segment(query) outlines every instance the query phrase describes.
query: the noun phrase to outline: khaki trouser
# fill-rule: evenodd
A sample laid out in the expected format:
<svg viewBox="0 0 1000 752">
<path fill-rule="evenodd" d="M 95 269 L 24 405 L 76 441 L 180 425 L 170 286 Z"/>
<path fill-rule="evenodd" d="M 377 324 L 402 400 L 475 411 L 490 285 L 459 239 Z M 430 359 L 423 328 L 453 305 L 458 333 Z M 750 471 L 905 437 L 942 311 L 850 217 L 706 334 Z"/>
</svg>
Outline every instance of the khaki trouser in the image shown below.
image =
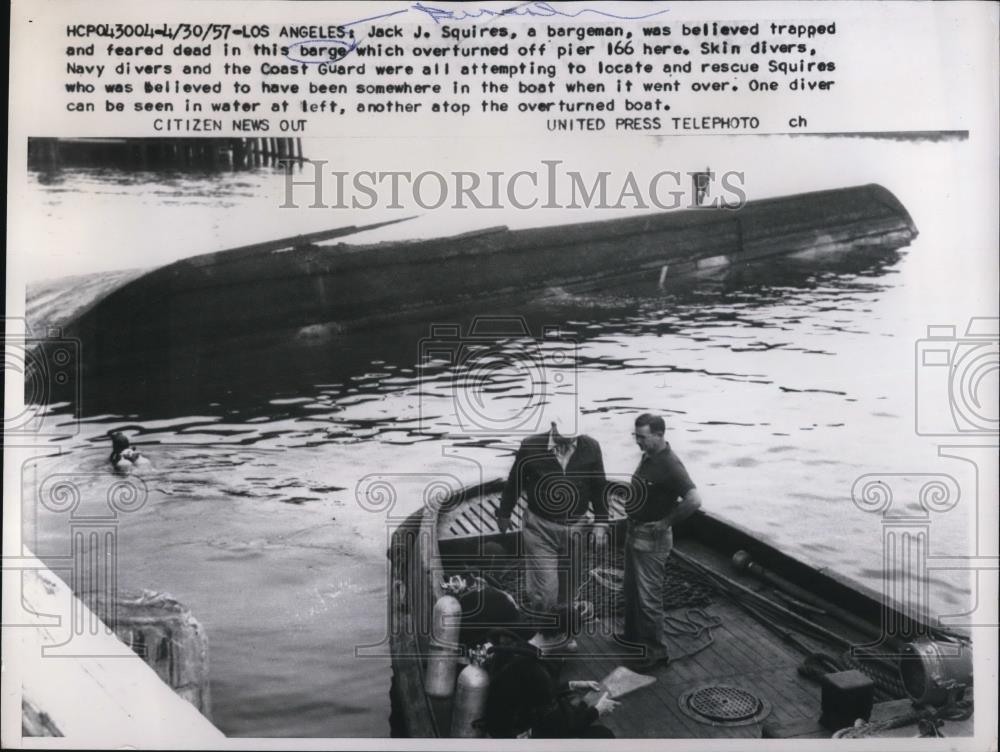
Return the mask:
<svg viewBox="0 0 1000 752">
<path fill-rule="evenodd" d="M 625 549 L 624 591 L 625 601 L 625 613 L 624 636 L 627 641 L 644 645 L 647 658 L 659 658 L 667 654 L 667 648 L 663 633 L 664 611 L 662 598 L 666 561 L 673 547 L 672 528 L 664 521 L 636 523 L 629 520 Z"/>
<path fill-rule="evenodd" d="M 589 526 L 585 524 L 567 524 L 550 521 L 526 510 L 522 533 L 524 547 L 528 616 L 545 634 L 572 634 L 577 630 L 573 600 L 581 579 L 581 541 Z"/>
</svg>

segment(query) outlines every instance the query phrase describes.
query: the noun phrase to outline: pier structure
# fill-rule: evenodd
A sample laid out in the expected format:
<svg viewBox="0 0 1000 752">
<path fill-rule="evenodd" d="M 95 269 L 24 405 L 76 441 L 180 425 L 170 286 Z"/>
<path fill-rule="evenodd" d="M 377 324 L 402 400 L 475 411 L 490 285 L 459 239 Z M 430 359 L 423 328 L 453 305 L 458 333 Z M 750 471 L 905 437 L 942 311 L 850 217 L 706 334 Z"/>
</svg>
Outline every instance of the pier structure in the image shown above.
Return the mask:
<svg viewBox="0 0 1000 752">
<path fill-rule="evenodd" d="M 278 164 L 284 160 L 301 161 L 305 159 L 300 138 L 284 137 L 263 138 L 31 138 L 28 144 L 28 168 L 35 170 L 53 170 L 65 167 L 113 167 L 129 170 L 180 169 L 238 170 Z"/>
<path fill-rule="evenodd" d="M 1 724 L 4 740 L 44 736 L 63 736 L 75 746 L 99 748 L 163 746 L 177 748 L 206 748 L 224 743 L 225 735 L 208 720 L 207 671 L 207 645 L 191 614 L 168 596 L 146 594 L 119 605 L 116 629 L 111 629 L 48 567 L 28 551 L 21 557 L 5 557 L 5 583 L 15 587 L 4 588 L 5 646 L 5 679 L 18 678 L 17 683 L 4 682 L 5 701 L 21 700 L 21 724 L 16 713 L 5 714 Z M 74 629 L 76 621 L 95 628 Z"/>
</svg>

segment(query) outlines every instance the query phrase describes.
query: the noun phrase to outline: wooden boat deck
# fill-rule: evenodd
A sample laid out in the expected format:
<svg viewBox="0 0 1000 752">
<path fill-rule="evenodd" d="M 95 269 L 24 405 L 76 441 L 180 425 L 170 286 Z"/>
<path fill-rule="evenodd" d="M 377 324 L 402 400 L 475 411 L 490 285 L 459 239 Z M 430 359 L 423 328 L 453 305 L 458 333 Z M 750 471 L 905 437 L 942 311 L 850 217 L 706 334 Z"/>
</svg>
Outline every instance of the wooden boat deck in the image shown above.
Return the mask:
<svg viewBox="0 0 1000 752">
<path fill-rule="evenodd" d="M 796 648 L 788 644 L 723 593 L 717 593 L 710 604 L 701 608 L 703 613 L 720 621 L 720 625 L 711 629 L 712 642 L 698 652 L 647 672 L 658 681 L 624 697 L 616 711 L 600 720 L 620 738 L 761 738 L 764 723 L 776 721 L 785 724 L 817 719 L 820 714 L 820 685 L 798 674 L 797 669 L 805 656 Z M 740 726 L 722 726 L 699 722 L 679 710 L 683 693 L 706 685 L 729 685 L 746 689 L 767 702 L 772 710 L 758 721 Z M 598 618 L 586 624 L 577 636 L 579 652 L 556 656 L 562 661 L 561 680 L 600 680 L 623 663 L 623 649 L 611 636 L 622 631 L 621 617 L 614 620 Z M 679 555 L 690 556 L 720 572 L 728 563 L 709 549 L 687 540 L 678 546 Z M 430 701 L 442 729 L 450 724 L 451 699 Z M 796 638 L 816 651 L 837 652 L 829 646 L 798 634 Z M 757 592 L 768 589 L 746 577 L 733 577 Z M 684 620 L 688 608 L 667 609 L 666 616 Z M 682 651 L 678 641 L 671 642 L 677 653 Z M 685 650 L 693 646 L 683 639 Z"/>
<path fill-rule="evenodd" d="M 788 724 L 817 719 L 820 714 L 820 684 L 800 675 L 797 669 L 805 657 L 800 649 L 789 644 L 724 593 L 716 591 L 710 604 L 700 608 L 705 615 L 721 622 L 710 629 L 711 643 L 694 653 L 647 672 L 658 681 L 624 697 L 616 711 L 600 720 L 620 738 L 761 738 L 764 722 Z M 625 661 L 623 648 L 611 636 L 622 632 L 623 622 L 621 618 L 597 618 L 584 625 L 577 637 L 579 652 L 556 654 L 562 663 L 560 680 L 600 680 Z M 712 725 L 692 718 L 680 710 L 681 696 L 699 686 L 728 685 L 746 689 L 767 703 L 771 711 L 755 722 L 737 726 Z M 672 556 L 694 561 L 722 574 L 755 592 L 766 593 L 770 587 L 748 575 L 737 573 L 723 555 L 697 540 L 680 539 Z M 794 638 L 812 650 L 836 656 L 837 648 L 797 633 Z M 450 724 L 450 699 L 430 701 L 443 729 Z M 698 646 L 702 642 L 683 638 L 670 640 L 675 656 Z M 684 607 L 667 610 L 668 619 L 686 619 L 690 609 Z M 464 509 L 464 527 L 471 527 L 468 508 Z M 489 531 L 489 516 L 484 520 L 483 531 Z M 860 635 L 854 635 L 858 642 L 864 642 Z"/>
<path fill-rule="evenodd" d="M 723 624 L 712 630 L 714 642 L 699 653 L 651 671 L 658 681 L 623 698 L 617 710 L 601 720 L 620 738 L 696 738 L 703 737 L 760 738 L 764 720 L 794 721 L 819 717 L 819 686 L 798 675 L 796 669 L 802 658 L 795 650 L 783 644 L 765 628 L 732 603 L 717 603 L 705 609 L 708 613 L 721 617 Z M 698 685 L 725 684 L 741 687 L 766 700 L 773 710 L 762 721 L 742 726 L 714 726 L 700 723 L 679 710 L 679 700 L 682 694 Z M 600 679 L 620 664 L 618 659 L 596 656 L 609 651 L 609 641 L 601 635 L 583 635 L 578 638 L 582 654 L 593 653 L 578 660 L 568 660 L 563 675 L 566 679 Z"/>
<path fill-rule="evenodd" d="M 617 710 L 600 721 L 622 738 L 761 738 L 763 723 L 776 720 L 785 723 L 818 718 L 820 714 L 820 686 L 797 673 L 804 657 L 800 651 L 785 642 L 731 599 L 721 593 L 702 611 L 721 620 L 720 626 L 711 629 L 712 643 L 696 653 L 649 671 L 658 681 L 623 698 Z M 772 711 L 758 722 L 740 726 L 714 726 L 694 720 L 680 710 L 680 696 L 700 685 L 734 685 L 747 690 L 768 702 Z M 580 658 L 567 658 L 563 673 L 565 680 L 587 679 L 600 680 L 621 663 L 621 659 L 612 656 L 619 648 L 608 635 L 613 633 L 608 627 L 620 632 L 621 622 L 619 618 L 615 624 L 599 621 L 593 631 L 586 629 L 578 637 Z M 726 562 L 702 546 L 680 544 L 678 549 L 721 571 Z M 798 639 L 818 650 L 832 651 L 818 642 L 796 635 Z M 684 618 L 687 608 L 667 610 L 667 617 Z M 755 590 L 764 590 L 762 585 L 746 580 L 745 585 Z"/>
</svg>

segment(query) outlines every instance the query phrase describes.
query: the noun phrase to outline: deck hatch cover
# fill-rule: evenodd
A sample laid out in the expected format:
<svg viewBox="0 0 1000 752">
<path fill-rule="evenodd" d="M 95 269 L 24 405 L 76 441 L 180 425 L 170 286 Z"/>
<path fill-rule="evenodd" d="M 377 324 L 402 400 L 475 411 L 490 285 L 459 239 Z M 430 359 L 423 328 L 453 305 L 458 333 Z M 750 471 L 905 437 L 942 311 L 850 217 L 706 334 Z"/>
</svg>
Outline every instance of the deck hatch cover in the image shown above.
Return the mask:
<svg viewBox="0 0 1000 752">
<path fill-rule="evenodd" d="M 766 700 L 743 688 L 730 685 L 703 685 L 687 691 L 678 698 L 680 708 L 688 716 L 702 723 L 721 726 L 742 725 L 758 722 L 767 716 L 772 709 Z"/>
</svg>

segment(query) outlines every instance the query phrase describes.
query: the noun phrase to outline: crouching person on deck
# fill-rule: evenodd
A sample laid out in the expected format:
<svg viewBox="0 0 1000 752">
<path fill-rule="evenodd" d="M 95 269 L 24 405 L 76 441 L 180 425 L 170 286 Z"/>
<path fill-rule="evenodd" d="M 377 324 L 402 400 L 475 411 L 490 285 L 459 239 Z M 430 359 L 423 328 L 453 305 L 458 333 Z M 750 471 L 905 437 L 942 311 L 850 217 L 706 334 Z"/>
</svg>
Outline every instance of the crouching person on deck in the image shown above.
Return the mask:
<svg viewBox="0 0 1000 752">
<path fill-rule="evenodd" d="M 503 492 L 497 516 L 498 528 L 504 533 L 511 527 L 510 517 L 516 503 L 523 493 L 527 500 L 522 532 L 528 609 L 532 618 L 543 625 L 530 641 L 543 652 L 578 650 L 573 634 L 578 630 L 573 600 L 579 581 L 584 538 L 591 529 L 585 516 L 590 508 L 595 516 L 595 532 L 598 547 L 606 543 L 608 511 L 606 498 L 607 484 L 600 446 L 597 441 L 581 433 L 580 418 L 574 412 L 552 412 L 549 430 L 526 438 L 520 446 Z"/>
<path fill-rule="evenodd" d="M 580 692 L 599 688 L 598 682 L 588 681 L 559 682 L 556 675 L 561 661 L 550 659 L 542 660 L 538 649 L 532 645 L 511 637 L 495 635 L 489 653 L 490 686 L 484 720 L 485 731 L 491 738 L 615 738 L 614 732 L 596 721 L 617 709 L 619 703 L 602 694 L 592 707 L 585 702 Z"/>
<path fill-rule="evenodd" d="M 633 476 L 631 497 L 624 506 L 629 520 L 625 548 L 624 588 L 625 612 L 624 637 L 626 642 L 641 645 L 644 649 L 644 655 L 631 663 L 630 668 L 645 672 L 670 661 L 664 635 L 664 614 L 663 593 L 666 561 L 673 547 L 672 528 L 701 508 L 701 498 L 683 464 L 672 451 L 665 438 L 665 424 L 662 418 L 646 413 L 635 419 L 634 439 L 644 454 Z"/>
</svg>

